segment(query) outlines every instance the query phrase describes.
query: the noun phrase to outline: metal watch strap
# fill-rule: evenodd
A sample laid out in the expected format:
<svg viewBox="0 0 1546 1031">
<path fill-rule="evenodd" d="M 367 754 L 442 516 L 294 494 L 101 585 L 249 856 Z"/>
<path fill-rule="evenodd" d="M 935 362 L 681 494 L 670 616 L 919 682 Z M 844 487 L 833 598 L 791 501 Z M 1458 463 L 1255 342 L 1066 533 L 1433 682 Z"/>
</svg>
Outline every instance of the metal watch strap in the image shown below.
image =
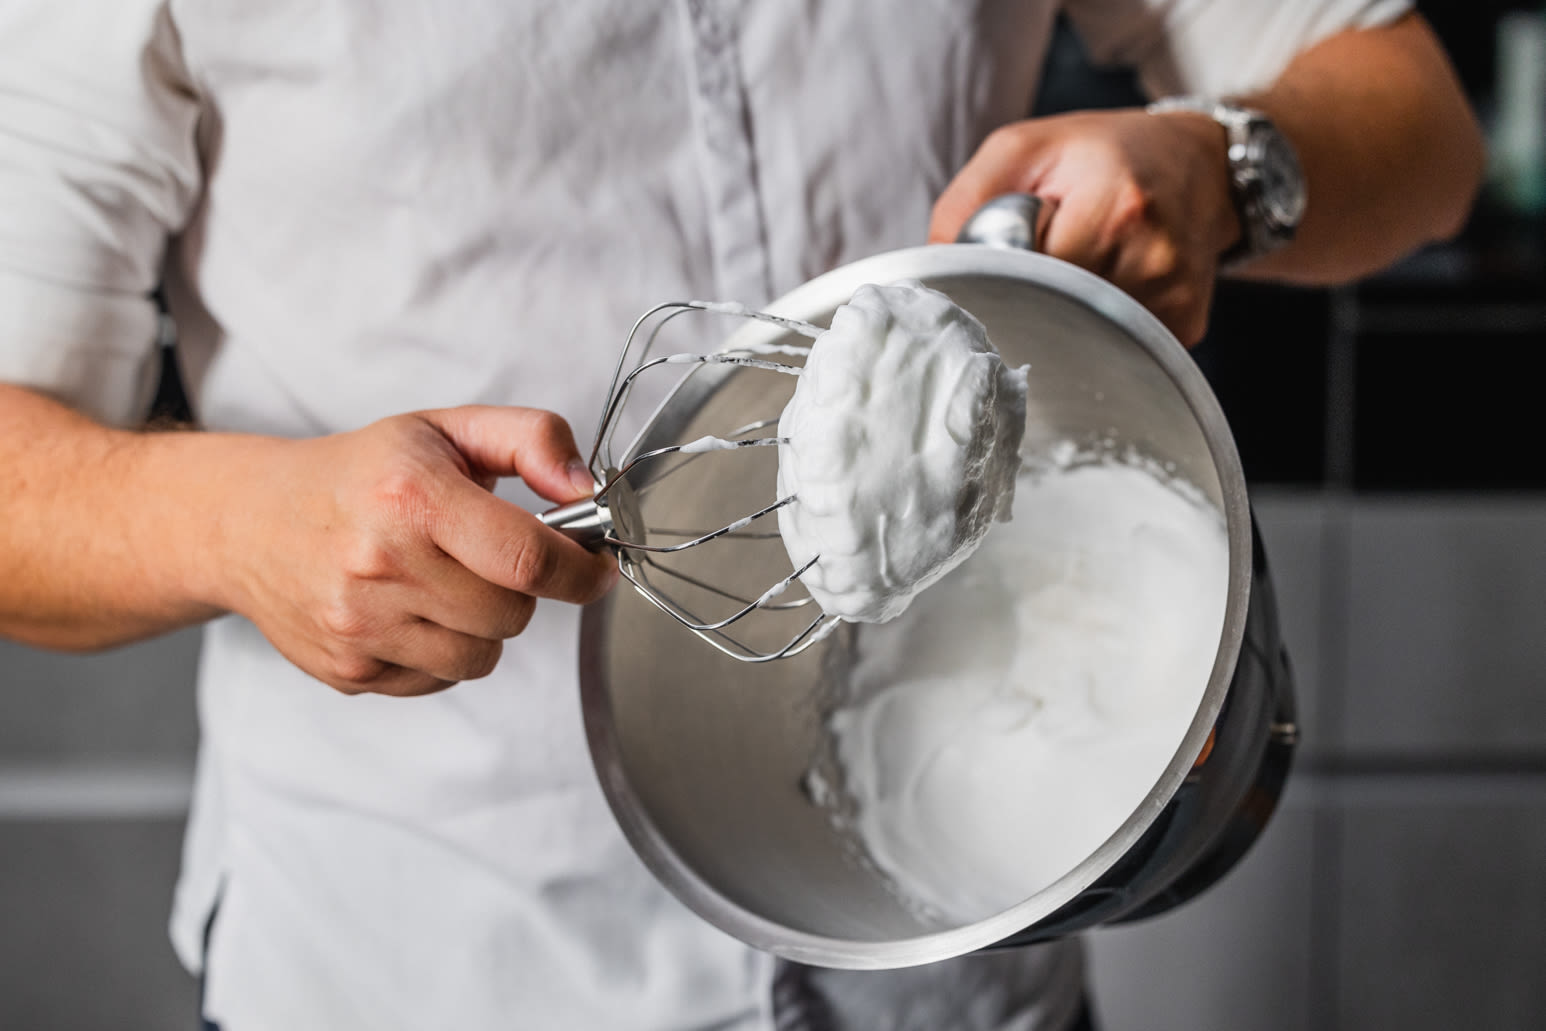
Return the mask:
<svg viewBox="0 0 1546 1031">
<path fill-rule="evenodd" d="M 1170 96 L 1151 103 L 1145 110 L 1156 114 L 1178 111 L 1194 112 L 1210 117 L 1226 132 L 1228 171 L 1232 200 L 1240 222 L 1241 234 L 1237 242 L 1220 255 L 1220 266 L 1225 267 L 1268 252 L 1287 242 L 1293 232 L 1274 231 L 1262 206 L 1261 187 L 1261 170 L 1254 165 L 1251 145 L 1251 133 L 1259 127 L 1271 128 L 1271 121 L 1260 112 L 1218 99 L 1195 96 Z"/>
</svg>

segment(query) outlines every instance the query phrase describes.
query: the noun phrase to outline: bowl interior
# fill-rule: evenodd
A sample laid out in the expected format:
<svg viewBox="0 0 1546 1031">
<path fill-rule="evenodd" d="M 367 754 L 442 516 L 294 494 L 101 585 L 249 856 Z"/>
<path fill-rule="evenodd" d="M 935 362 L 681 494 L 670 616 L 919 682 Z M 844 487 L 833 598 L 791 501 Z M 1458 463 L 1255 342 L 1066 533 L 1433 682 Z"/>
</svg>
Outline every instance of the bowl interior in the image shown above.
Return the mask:
<svg viewBox="0 0 1546 1031">
<path fill-rule="evenodd" d="M 904 905 L 827 810 L 811 803 L 808 774 L 829 755 L 824 723 L 849 630 L 795 658 L 754 666 L 719 654 L 631 591 L 621 589 L 586 613 L 584 690 L 588 729 L 602 782 L 623 828 L 657 876 L 701 914 L 750 943 L 793 957 L 846 966 L 893 965 L 941 958 L 992 942 L 1052 911 L 1095 879 L 1147 825 L 1159 807 L 1139 814 L 1080 868 L 995 922 L 941 932 Z M 1249 533 L 1237 468 L 1217 457 L 1222 417 L 1198 407 L 1197 386 L 1175 371 L 1187 356 L 1147 315 L 1102 290 L 1084 294 L 1082 273 L 1037 255 L 1014 255 L 1014 262 L 968 260 L 979 248 L 947 247 L 895 253 L 832 273 L 781 300 L 772 310 L 823 325 L 858 284 L 916 277 L 976 314 L 1010 365 L 1030 364 L 1028 421 L 1023 451 L 1033 460 L 1066 440 L 1088 448 L 1132 449 L 1165 465 L 1225 511 L 1232 540 Z M 644 490 L 643 513 L 650 526 L 687 530 L 721 524 L 773 499 L 776 448 L 750 448 L 654 467 L 661 479 Z M 722 369 L 683 390 L 651 428 L 646 446 L 718 434 L 779 413 L 793 388 L 793 378 L 774 373 Z M 791 570 L 770 516 L 765 539 L 724 539 L 691 551 L 678 571 L 754 597 Z M 1234 658 L 1221 640 L 1221 660 L 1194 725 L 1152 798 L 1168 799 L 1216 715 Z M 748 631 L 761 644 L 785 639 L 811 616 L 799 611 L 765 618 Z M 674 576 L 669 583 L 694 605 L 719 615 L 734 607 Z M 747 336 L 776 341 L 782 330 L 745 323 Z M 1237 632 L 1242 607 L 1232 600 L 1224 637 Z M 1232 544 L 1232 595 L 1238 562 Z"/>
</svg>

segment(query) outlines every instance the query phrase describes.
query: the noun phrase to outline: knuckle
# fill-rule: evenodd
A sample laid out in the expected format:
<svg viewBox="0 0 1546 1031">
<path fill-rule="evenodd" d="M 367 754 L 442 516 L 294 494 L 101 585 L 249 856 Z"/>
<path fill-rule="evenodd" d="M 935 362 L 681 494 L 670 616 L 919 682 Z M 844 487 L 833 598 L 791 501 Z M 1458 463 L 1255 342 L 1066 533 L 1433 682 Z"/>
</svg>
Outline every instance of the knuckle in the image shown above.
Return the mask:
<svg viewBox="0 0 1546 1031">
<path fill-rule="evenodd" d="M 401 570 L 401 565 L 393 549 L 379 538 L 371 535 L 364 535 L 352 542 L 343 558 L 343 570 L 352 580 L 377 581 L 393 579 Z"/>
<path fill-rule="evenodd" d="M 1111 206 L 1111 223 L 1120 230 L 1129 231 L 1146 225 L 1151 221 L 1154 208 L 1153 198 L 1135 182 L 1128 180 L 1118 187 Z"/>
<path fill-rule="evenodd" d="M 1151 243 L 1147 251 L 1142 270 L 1143 277 L 1150 282 L 1158 282 L 1170 279 L 1180 271 L 1180 252 L 1175 243 L 1168 236 L 1158 236 Z"/>
<path fill-rule="evenodd" d="M 569 425 L 563 417 L 551 411 L 545 410 L 537 410 L 533 417 L 533 429 L 536 434 L 545 439 L 551 439 L 562 438 L 570 433 Z"/>
<path fill-rule="evenodd" d="M 509 563 L 516 587 L 523 591 L 543 588 L 552 582 L 558 571 L 559 561 L 557 553 L 549 547 L 536 535 L 525 535 L 512 542 Z"/>
<path fill-rule="evenodd" d="M 372 623 L 368 615 L 357 605 L 346 599 L 337 599 L 323 608 L 318 615 L 318 623 L 322 630 L 333 639 L 347 642 L 360 640 L 368 636 Z"/>
<path fill-rule="evenodd" d="M 523 594 L 514 594 L 501 628 L 501 636 L 505 638 L 515 637 L 524 632 L 533 617 L 537 601 L 533 597 Z"/>
<path fill-rule="evenodd" d="M 1189 324 L 1195 322 L 1199 315 L 1201 306 L 1199 291 L 1191 283 L 1183 281 L 1176 286 L 1171 294 L 1170 300 L 1172 309 L 1180 313 L 1180 318 L 1183 324 Z"/>
<path fill-rule="evenodd" d="M 379 475 L 372 489 L 373 498 L 383 509 L 395 514 L 415 514 L 423 510 L 427 503 L 427 493 L 421 472 L 414 463 L 403 460 L 391 460 Z"/>
<path fill-rule="evenodd" d="M 431 694 L 452 686 L 456 681 L 437 678 L 427 674 L 411 674 L 394 678 L 370 688 L 371 693 L 400 698 L 415 697 Z"/>
<path fill-rule="evenodd" d="M 498 641 L 484 641 L 471 648 L 465 658 L 460 680 L 478 680 L 493 673 L 501 658 L 503 649 L 502 643 Z"/>
<path fill-rule="evenodd" d="M 356 693 L 369 690 L 382 679 L 391 667 L 382 660 L 361 653 L 351 652 L 336 657 L 333 662 L 333 676 L 340 683 L 346 686 L 346 693 Z"/>
<path fill-rule="evenodd" d="M 983 152 L 995 155 L 1009 156 L 1022 152 L 1027 146 L 1027 130 L 1024 125 L 1012 123 L 998 127 L 991 131 L 984 140 L 981 148 Z"/>
<path fill-rule="evenodd" d="M 398 697 L 420 697 L 443 691 L 455 685 L 459 681 L 430 677 L 426 676 L 422 678 L 416 678 L 406 684 L 396 693 Z"/>
</svg>

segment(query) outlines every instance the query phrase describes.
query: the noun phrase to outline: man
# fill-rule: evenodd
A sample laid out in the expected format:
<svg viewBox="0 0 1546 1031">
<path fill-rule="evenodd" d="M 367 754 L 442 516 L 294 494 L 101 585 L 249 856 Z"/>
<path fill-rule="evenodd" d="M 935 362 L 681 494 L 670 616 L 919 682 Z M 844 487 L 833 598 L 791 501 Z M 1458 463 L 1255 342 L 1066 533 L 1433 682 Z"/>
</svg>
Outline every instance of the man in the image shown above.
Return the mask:
<svg viewBox="0 0 1546 1031">
<path fill-rule="evenodd" d="M 645 874 L 612 825 L 588 766 L 575 697 L 575 608 L 611 585 L 609 565 L 538 524 L 528 510 L 589 491 L 565 417 L 589 429 L 625 327 L 653 302 L 695 295 L 759 304 L 835 264 L 930 237 L 946 241 L 986 197 L 1020 189 L 1051 200 L 1045 248 L 1111 279 L 1149 306 L 1188 343 L 1200 336 L 1221 258 L 1246 275 L 1325 283 L 1357 276 L 1461 225 L 1482 164 L 1477 130 L 1438 45 L 1400 0 L 1084 0 L 1064 5 L 1098 58 L 1137 65 L 1150 92 L 1237 99 L 1025 122 L 1057 3 L 734 2 L 421 3 L 9 0 L 0 13 L 0 634 L 43 647 L 93 650 L 209 620 L 199 685 L 204 741 L 172 936 L 181 958 L 206 980 L 205 1015 L 229 1031 L 269 1028 L 759 1028 L 825 1019 L 843 1027 L 960 1026 L 1066 1027 L 1079 1004 L 1077 950 L 1024 950 L 880 976 L 782 970 L 689 915 Z M 156 285 L 163 283 L 180 332 L 179 359 L 203 433 L 135 433 L 153 383 Z"/>
</svg>

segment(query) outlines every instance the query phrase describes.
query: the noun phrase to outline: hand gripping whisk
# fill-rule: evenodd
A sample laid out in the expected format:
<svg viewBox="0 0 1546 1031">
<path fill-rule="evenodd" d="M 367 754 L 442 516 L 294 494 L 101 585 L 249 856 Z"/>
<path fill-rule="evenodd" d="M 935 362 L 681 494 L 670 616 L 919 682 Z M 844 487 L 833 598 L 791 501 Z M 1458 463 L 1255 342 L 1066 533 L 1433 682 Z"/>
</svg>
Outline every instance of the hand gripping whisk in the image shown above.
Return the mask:
<svg viewBox="0 0 1546 1031">
<path fill-rule="evenodd" d="M 830 634 L 842 620 L 824 614 L 798 581 L 820 556 L 786 574 L 743 585 L 736 578 L 759 564 L 740 548 L 757 547 L 763 567 L 777 561 L 789 567 L 773 514 L 799 500 L 795 495 L 776 497 L 707 519 L 726 479 L 690 469 L 717 453 L 758 451 L 776 460 L 776 427 L 793 379 L 780 388 L 765 378 L 797 377 L 810 347 L 791 342 L 790 337 L 815 338 L 821 328 L 727 303 L 690 301 L 663 304 L 645 313 L 631 329 L 613 375 L 588 464 L 597 484 L 594 497 L 543 513 L 541 520 L 590 548 L 609 547 L 616 553 L 621 574 L 641 596 L 725 654 L 745 662 L 764 662 L 798 654 Z M 705 313 L 751 320 L 715 351 L 651 355 L 664 329 L 682 315 Z M 701 402 L 729 385 L 747 403 L 731 405 L 737 417 L 757 416 L 729 430 L 669 443 L 671 431 L 688 426 Z M 667 391 L 624 450 L 615 452 L 615 438 L 637 386 L 651 378 L 656 389 L 664 378 Z M 679 517 L 685 501 L 689 526 L 654 525 L 646 518 L 652 497 L 669 497 Z M 775 465 L 756 479 L 772 490 Z M 733 473 L 743 483 L 750 475 L 743 461 Z"/>
</svg>

